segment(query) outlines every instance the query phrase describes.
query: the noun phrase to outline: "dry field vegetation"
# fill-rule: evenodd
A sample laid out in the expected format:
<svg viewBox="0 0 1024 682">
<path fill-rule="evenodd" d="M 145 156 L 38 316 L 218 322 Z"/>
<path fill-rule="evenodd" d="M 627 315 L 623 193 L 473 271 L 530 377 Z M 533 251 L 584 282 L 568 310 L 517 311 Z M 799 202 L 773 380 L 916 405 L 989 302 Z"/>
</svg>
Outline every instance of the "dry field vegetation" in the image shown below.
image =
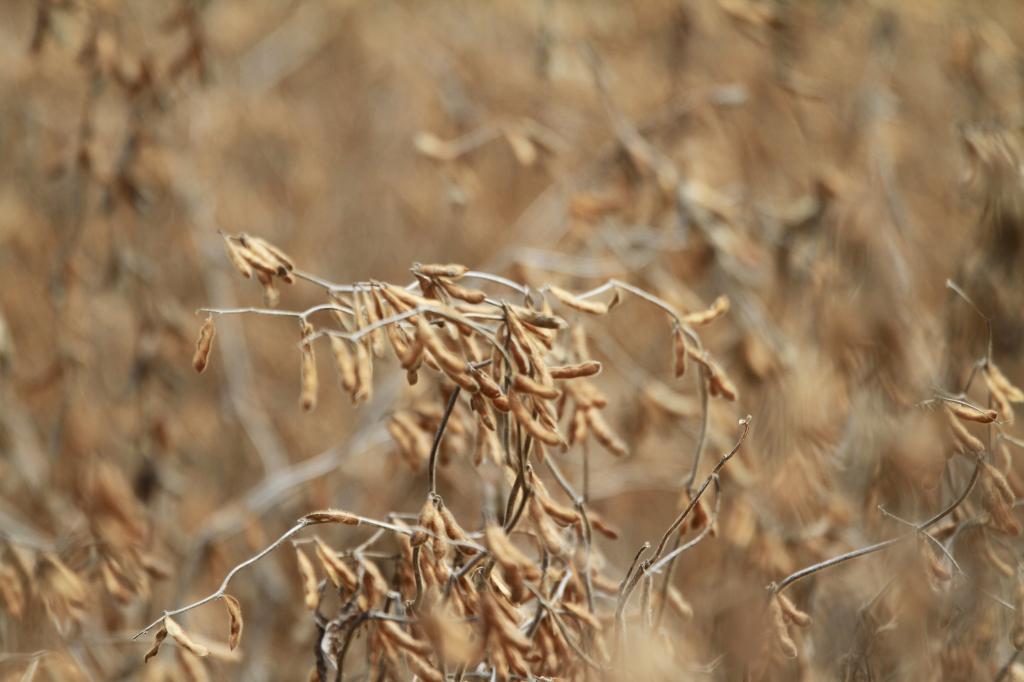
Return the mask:
<svg viewBox="0 0 1024 682">
<path fill-rule="evenodd" d="M 886 0 L 566 0 L 494 1 L 15 0 L 0 4 L 0 680 L 827 680 L 1024 680 L 1024 565 L 1021 541 L 1024 435 L 1013 419 L 1024 399 L 1024 8 L 1016 1 Z"/>
</svg>

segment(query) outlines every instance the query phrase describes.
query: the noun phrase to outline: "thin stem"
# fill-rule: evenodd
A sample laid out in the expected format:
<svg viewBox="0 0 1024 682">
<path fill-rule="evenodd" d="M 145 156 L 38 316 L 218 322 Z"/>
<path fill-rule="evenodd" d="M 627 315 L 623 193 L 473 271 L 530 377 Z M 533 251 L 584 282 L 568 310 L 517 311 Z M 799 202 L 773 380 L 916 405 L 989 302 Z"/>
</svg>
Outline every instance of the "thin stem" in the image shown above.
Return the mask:
<svg viewBox="0 0 1024 682">
<path fill-rule="evenodd" d="M 709 393 L 707 383 L 707 371 L 704 366 L 699 366 L 697 374 L 697 381 L 700 398 L 701 414 L 701 420 L 695 453 L 689 474 L 683 485 L 684 490 L 692 496 L 692 487 L 699 469 L 699 465 L 706 442 L 709 420 Z M 679 556 L 685 549 L 680 550 L 681 535 L 677 534 L 670 554 L 672 558 L 669 563 L 662 583 L 656 623 L 660 625 L 666 607 L 668 591 L 673 577 L 675 557 Z"/>
<path fill-rule="evenodd" d="M 604 667 L 584 652 L 576 641 L 571 636 L 568 627 L 561 618 L 557 611 L 540 593 L 535 587 L 527 583 L 524 584 L 546 610 L 560 631 L 567 643 L 580 658 L 590 667 L 598 672 L 603 672 Z"/>
<path fill-rule="evenodd" d="M 979 456 L 976 460 L 974 471 L 968 483 L 962 492 L 950 505 L 927 520 L 915 526 L 913 530 L 903 535 L 845 553 L 799 570 L 788 576 L 782 582 L 770 584 L 769 588 L 773 594 L 779 593 L 795 582 L 810 575 L 853 559 L 880 551 L 916 535 L 937 523 L 955 510 L 967 497 L 973 489 L 980 475 L 983 460 Z"/>
<path fill-rule="evenodd" d="M 461 388 L 456 385 L 449 399 L 445 410 L 443 414 L 434 438 L 429 457 L 428 482 L 429 493 L 432 497 L 437 495 L 436 476 L 437 460 L 437 456 L 446 426 L 457 403 Z"/>
<path fill-rule="evenodd" d="M 489 273 L 478 271 L 469 271 L 464 274 L 462 278 L 473 278 L 500 284 L 512 289 L 525 296 L 529 294 L 529 288 L 510 279 Z"/>
<path fill-rule="evenodd" d="M 688 505 L 676 518 L 662 537 L 652 560 L 656 561 L 661 558 L 667 544 L 672 535 L 679 529 L 689 514 L 698 502 L 708 486 L 726 464 L 738 451 L 742 445 L 748 433 L 753 416 L 748 415 L 739 422 L 742 427 L 741 433 L 734 447 L 720 459 L 711 473 L 692 497 Z"/>
<path fill-rule="evenodd" d="M 273 542 L 258 553 L 232 568 L 225 577 L 219 588 L 211 594 L 183 607 L 165 612 L 160 617 L 130 638 L 135 640 L 144 635 L 158 625 L 165 617 L 177 615 L 199 607 L 224 596 L 228 584 L 239 571 L 255 563 L 276 549 L 288 539 L 305 528 L 319 523 L 304 517 Z M 470 540 L 454 540 L 444 536 L 439 536 L 425 528 L 400 526 L 353 514 L 359 521 L 358 525 L 365 525 L 405 535 L 411 535 L 417 532 L 421 532 L 432 538 L 438 539 L 453 546 L 469 548 L 486 555 L 486 548 Z"/>
<path fill-rule="evenodd" d="M 699 366 L 697 376 L 698 391 L 700 396 L 701 420 L 695 452 L 690 472 L 684 484 L 686 492 L 692 492 L 692 487 L 699 469 L 699 465 L 706 442 L 709 420 L 709 394 L 707 386 L 707 371 L 704 366 Z"/>
<path fill-rule="evenodd" d="M 313 523 L 306 520 L 300 520 L 276 540 L 258 553 L 232 568 L 225 577 L 218 589 L 209 595 L 183 607 L 173 610 L 164 612 L 162 616 L 134 635 L 131 639 L 136 640 L 147 633 L 162 622 L 166 617 L 173 616 L 186 612 L 222 597 L 232 578 L 241 570 L 253 564 L 277 548 L 289 538 Z"/>
<path fill-rule="evenodd" d="M 693 538 L 683 545 L 676 547 L 658 561 L 651 565 L 646 571 L 650 574 L 654 574 L 660 571 L 663 566 L 668 565 L 670 570 L 674 562 L 677 557 L 697 544 L 701 541 L 710 533 L 713 528 L 718 516 L 720 501 L 720 491 L 719 478 L 716 473 L 713 477 L 715 482 L 716 498 L 716 508 L 711 518 L 703 529 Z M 667 593 L 669 582 L 668 583 L 669 574 L 666 572 L 666 581 L 663 587 L 662 597 L 664 598 Z"/>
<path fill-rule="evenodd" d="M 921 535 L 932 542 L 949 560 L 951 564 L 960 574 L 964 574 L 964 572 L 949 550 L 936 538 L 926 531 L 919 531 Z M 916 525 L 912 522 L 902 518 L 890 512 L 880 505 L 876 507 L 883 515 L 907 526 L 916 528 Z"/>
</svg>

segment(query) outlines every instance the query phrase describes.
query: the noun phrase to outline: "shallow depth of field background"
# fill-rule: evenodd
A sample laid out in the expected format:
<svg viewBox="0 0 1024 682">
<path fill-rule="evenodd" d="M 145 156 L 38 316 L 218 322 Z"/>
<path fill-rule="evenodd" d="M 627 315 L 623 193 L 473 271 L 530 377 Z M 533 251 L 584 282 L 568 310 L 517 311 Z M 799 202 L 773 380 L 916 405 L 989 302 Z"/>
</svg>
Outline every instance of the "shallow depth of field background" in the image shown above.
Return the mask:
<svg viewBox="0 0 1024 682">
<path fill-rule="evenodd" d="M 419 510 L 426 481 L 395 454 L 383 425 L 405 384 L 392 361 L 378 363 L 375 401 L 355 409 L 336 387 L 327 352 L 320 355 L 321 405 L 309 415 L 299 408 L 295 322 L 269 317 L 221 318 L 210 370 L 197 376 L 189 366 L 201 306 L 262 305 L 260 288 L 232 271 L 216 230 L 257 234 L 286 250 L 301 268 L 340 283 L 377 278 L 405 284 L 412 262 L 458 262 L 539 285 L 549 281 L 579 292 L 617 276 L 694 311 L 725 293 L 733 308 L 702 337 L 740 387 L 738 402 L 711 401 L 711 437 L 701 476 L 735 440 L 737 418 L 753 414 L 752 438 L 725 471 L 719 532 L 679 560 L 674 582 L 694 607 L 691 621 L 670 621 L 672 652 L 656 634 L 635 652 L 636 679 L 742 679 L 763 634 L 752 627 L 769 583 L 801 567 L 906 530 L 877 507 L 917 522 L 948 504 L 969 474 L 940 412 L 916 406 L 940 391 L 956 392 L 986 348 L 985 322 L 945 285 L 954 280 L 992 320 L 994 360 L 1014 383 L 1024 382 L 1024 196 L 1020 134 L 1024 101 L 1024 9 L 1016 2 L 784 0 L 439 2 L 70 1 L 2 3 L 0 14 L 0 562 L 13 568 L 18 555 L 54 551 L 87 582 L 89 595 L 78 623 L 61 633 L 32 589 L 18 618 L 0 606 L 0 679 L 16 680 L 38 658 L 37 680 L 184 679 L 171 652 L 143 667 L 146 643 L 127 639 L 161 612 L 213 591 L 227 571 L 313 509 L 334 505 L 373 517 Z M 789 593 L 815 620 L 797 635 L 800 657 L 772 664 L 769 679 L 991 679 L 1010 657 L 1015 579 L 999 572 L 992 554 L 1015 569 L 1022 548 L 1016 537 L 975 523 L 954 545 L 963 573 L 944 581 L 929 571 L 917 541 L 812 576 Z M 642 541 L 656 541 L 676 513 L 699 422 L 693 379 L 672 380 L 670 328 L 664 315 L 632 299 L 589 325 L 613 424 L 631 448 L 627 459 L 594 449 L 593 504 L 622 534 L 598 543 L 617 582 Z M 293 551 L 285 546 L 232 583 L 247 618 L 240 659 L 207 663 L 210 679 L 302 680 L 313 664 L 314 624 L 304 609 Z M 147 594 L 111 596 L 93 562 L 113 508 L 100 490 L 130 491 L 138 542 L 168 570 Z M 469 457 L 455 455 L 440 473 L 446 501 L 472 526 L 482 501 Z M 626 131 L 639 131 L 703 215 L 681 215 L 661 175 L 624 152 Z M 520 131 L 532 146 L 519 152 L 500 134 L 451 161 L 431 157 L 424 133 L 452 142 L 496 129 Z M 214 603 L 183 618 L 192 632 L 224 639 L 224 607 Z M 318 290 L 300 284 L 282 289 L 281 307 L 296 309 L 321 301 Z M 1010 483 L 1022 495 L 1021 448 L 1000 440 Z M 653 386 L 677 392 L 679 414 L 668 414 L 648 396 Z M 958 512 L 958 523 L 985 514 L 980 490 Z M 336 546 L 356 543 L 364 532 L 331 529 Z M 560 461 L 576 477 L 580 455 L 571 450 Z M 893 581 L 868 612 L 859 610 Z"/>
</svg>

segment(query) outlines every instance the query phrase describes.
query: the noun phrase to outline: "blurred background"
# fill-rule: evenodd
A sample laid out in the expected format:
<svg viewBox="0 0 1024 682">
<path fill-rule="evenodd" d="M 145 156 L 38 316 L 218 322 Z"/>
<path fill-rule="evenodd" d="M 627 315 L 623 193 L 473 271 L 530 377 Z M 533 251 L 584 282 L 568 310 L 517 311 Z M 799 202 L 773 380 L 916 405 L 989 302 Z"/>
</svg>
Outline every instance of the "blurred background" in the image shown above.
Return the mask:
<svg viewBox="0 0 1024 682">
<path fill-rule="evenodd" d="M 907 530 L 877 507 L 916 523 L 948 505 L 971 475 L 941 410 L 921 402 L 961 391 L 975 364 L 989 353 L 987 321 L 946 285 L 952 279 L 991 322 L 991 360 L 1019 385 L 1024 334 L 1024 229 L 1020 188 L 1024 9 L 1018 2 L 783 0 L 280 1 L 22 0 L 0 5 L 0 653 L 0 680 L 308 679 L 317 632 L 302 603 L 293 553 L 285 547 L 235 579 L 247 622 L 241 652 L 210 657 L 199 671 L 166 652 L 144 667 L 147 642 L 128 639 L 161 612 L 214 591 L 225 573 L 312 509 L 335 505 L 374 517 L 420 509 L 425 476 L 408 470 L 387 436 L 386 417 L 406 396 L 402 373 L 381 365 L 373 401 L 355 408 L 334 386 L 328 358 L 321 356 L 321 405 L 310 414 L 298 406 L 299 359 L 293 321 L 263 316 L 220 317 L 211 369 L 199 376 L 189 366 L 201 307 L 262 306 L 261 288 L 233 272 L 217 230 L 257 234 L 287 251 L 299 267 L 336 282 L 409 281 L 412 262 L 457 262 L 539 286 L 550 282 L 578 292 L 619 277 L 692 312 L 728 295 L 732 311 L 702 338 L 740 388 L 736 403 L 713 400 L 703 476 L 736 439 L 738 417 L 754 415 L 752 437 L 725 471 L 717 534 L 681 558 L 673 580 L 694 610 L 638 654 L 638 679 L 745 679 L 762 634 L 750 619 L 770 583 L 803 566 Z M 789 591 L 815 623 L 796 634 L 800 655 L 759 670 L 766 679 L 991 679 L 1010 659 L 1019 544 L 1011 524 L 994 524 L 982 490 L 960 506 L 940 538 L 958 566 L 923 540 L 813 576 Z M 612 424 L 630 448 L 628 458 L 593 452 L 592 503 L 622 534 L 599 542 L 609 578 L 619 580 L 642 541 L 656 541 L 678 510 L 701 419 L 693 381 L 672 379 L 672 329 L 658 310 L 632 299 L 588 325 Z M 969 426 L 1020 498 L 1019 432 L 1004 410 L 997 429 Z M 478 478 L 467 458 L 455 452 L 441 473 L 449 504 L 466 519 L 479 516 Z M 189 631 L 223 640 L 224 609 L 215 603 L 188 615 Z M 283 286 L 280 308 L 301 309 L 323 300 L 316 286 Z M 138 565 L 137 577 L 111 576 L 109 558 L 128 552 Z M 982 405 L 989 396 L 977 381 L 967 396 Z M 563 468 L 578 477 L 580 460 L 569 452 Z M 339 545 L 366 535 L 337 531 Z"/>
</svg>

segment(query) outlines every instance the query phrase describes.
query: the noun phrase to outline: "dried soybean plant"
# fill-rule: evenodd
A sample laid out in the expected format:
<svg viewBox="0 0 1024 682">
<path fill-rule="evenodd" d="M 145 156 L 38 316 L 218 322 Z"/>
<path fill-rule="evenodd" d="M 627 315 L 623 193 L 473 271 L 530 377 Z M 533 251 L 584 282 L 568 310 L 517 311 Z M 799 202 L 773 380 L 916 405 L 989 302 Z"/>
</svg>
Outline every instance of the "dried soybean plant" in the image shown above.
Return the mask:
<svg viewBox="0 0 1024 682">
<path fill-rule="evenodd" d="M 681 314 L 659 297 L 617 279 L 580 294 L 550 284 L 536 288 L 457 264 L 414 264 L 408 286 L 374 280 L 340 285 L 300 271 L 281 250 L 254 235 L 223 235 L 228 257 L 242 276 L 260 282 L 268 308 L 202 309 L 204 315 L 192 364 L 201 373 L 210 361 L 217 315 L 250 314 L 289 317 L 298 322 L 299 404 L 305 411 L 315 409 L 320 388 L 315 353 L 328 348 L 336 364 L 338 384 L 356 405 L 371 400 L 375 373 L 397 366 L 410 386 L 435 386 L 395 405 L 387 425 L 398 451 L 413 472 L 426 470 L 427 488 L 418 515 L 396 511 L 380 520 L 333 508 L 306 514 L 273 543 L 228 573 L 217 591 L 191 604 L 167 611 L 135 637 L 158 629 L 148 661 L 168 635 L 192 655 L 205 656 L 207 648 L 194 642 L 173 618 L 212 601 L 223 600 L 229 614 L 229 648 L 237 646 L 242 630 L 242 607 L 226 590 L 237 573 L 292 540 L 306 606 L 320 634 L 311 679 L 342 679 L 353 639 L 365 635 L 371 666 L 392 679 L 543 678 L 585 679 L 614 671 L 623 664 L 623 645 L 633 630 L 661 622 L 666 605 L 687 617 L 691 608 L 671 584 L 669 571 L 656 592 L 652 583 L 679 555 L 710 535 L 717 516 L 720 470 L 740 448 L 752 419 L 741 419 L 739 439 L 697 489 L 692 487 L 698 461 L 686 486 L 687 503 L 649 557 L 647 542 L 623 579 L 617 580 L 594 539 L 596 533 L 613 540 L 619 533 L 588 504 L 587 479 L 574 486 L 558 462 L 567 456 L 587 458 L 592 441 L 617 457 L 627 455 L 628 447 L 602 412 L 610 401 L 593 380 L 603 367 L 589 352 L 585 318 L 607 315 L 624 297 L 635 297 L 667 314 L 676 379 L 691 371 L 704 400 L 698 456 L 707 430 L 707 398 L 737 399 L 735 386 L 702 343 L 697 331 L 728 312 L 728 299 L 722 296 L 707 309 Z M 442 491 L 437 476 L 443 458 L 456 467 L 476 467 L 481 471 L 482 525 L 458 520 L 443 497 L 470 496 L 465 489 Z M 322 288 L 328 301 L 301 311 L 278 310 L 277 284 L 301 282 Z M 325 524 L 371 527 L 374 534 L 357 546 L 332 547 L 320 536 L 296 539 L 300 531 Z M 388 539 L 397 540 L 397 556 L 380 552 Z M 715 491 L 714 511 L 701 498 L 711 486 Z M 644 594 L 636 609 L 629 606 L 638 585 Z M 692 529 L 692 536 L 683 545 L 677 541 Z"/>
<path fill-rule="evenodd" d="M 917 580 L 926 584 L 934 602 L 927 607 L 948 629 L 939 659 L 952 679 L 978 679 L 987 664 L 971 650 L 982 642 L 990 643 L 996 632 L 984 604 L 974 613 L 965 613 L 954 597 L 965 592 L 984 595 L 1012 612 L 1012 626 L 1006 629 L 1013 653 L 996 674 L 997 681 L 1021 673 L 1015 663 L 1024 645 L 1021 611 L 1024 606 L 1021 565 L 1006 541 L 1022 533 L 1014 511 L 1020 506 L 1019 481 L 1013 471 L 1013 458 L 1010 448 L 1024 445 L 1006 430 L 1015 422 L 1014 404 L 1024 403 L 1024 393 L 1007 378 L 993 359 L 992 323 L 959 286 L 948 280 L 947 287 L 984 320 L 989 335 L 986 354 L 971 364 L 962 389 L 934 394 L 911 408 L 937 414 L 946 428 L 944 475 L 953 498 L 920 523 L 902 519 L 879 505 L 878 510 L 885 517 L 900 523 L 904 530 L 886 539 L 831 556 L 795 571 L 767 586 L 768 600 L 761 624 L 769 634 L 752 672 L 758 678 L 770 677 L 783 668 L 786 659 L 797 659 L 803 649 L 794 634 L 813 625 L 810 613 L 798 607 L 786 591 L 799 581 L 847 562 L 917 541 L 909 575 L 892 575 L 880 590 L 861 610 L 857 638 L 863 648 L 840 662 L 844 680 L 870 678 L 871 670 L 866 650 L 882 634 L 884 626 L 876 624 L 870 612 L 881 609 L 899 580 Z M 981 550 L 970 575 L 961 565 L 965 552 L 956 546 L 975 541 Z M 1006 600 L 986 591 L 983 585 L 994 585 L 1008 594 Z M 983 378 L 983 399 L 973 390 L 978 377 Z M 975 434 L 977 428 L 985 428 L 984 439 Z M 971 496 L 979 488 L 981 495 Z"/>
</svg>

